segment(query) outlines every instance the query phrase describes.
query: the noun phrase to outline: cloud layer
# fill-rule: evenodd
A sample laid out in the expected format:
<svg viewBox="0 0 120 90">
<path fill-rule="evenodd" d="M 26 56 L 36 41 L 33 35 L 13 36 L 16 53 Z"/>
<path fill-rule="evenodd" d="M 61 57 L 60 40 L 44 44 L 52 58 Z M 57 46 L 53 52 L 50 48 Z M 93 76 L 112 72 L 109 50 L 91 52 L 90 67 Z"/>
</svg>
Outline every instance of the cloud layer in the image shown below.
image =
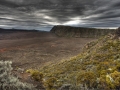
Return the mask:
<svg viewBox="0 0 120 90">
<path fill-rule="evenodd" d="M 49 30 L 49 28 L 55 25 L 68 25 L 86 27 L 118 27 L 120 24 L 120 0 L 0 0 L 0 27 L 9 28 L 13 28 L 32 29 L 44 29 Z"/>
</svg>

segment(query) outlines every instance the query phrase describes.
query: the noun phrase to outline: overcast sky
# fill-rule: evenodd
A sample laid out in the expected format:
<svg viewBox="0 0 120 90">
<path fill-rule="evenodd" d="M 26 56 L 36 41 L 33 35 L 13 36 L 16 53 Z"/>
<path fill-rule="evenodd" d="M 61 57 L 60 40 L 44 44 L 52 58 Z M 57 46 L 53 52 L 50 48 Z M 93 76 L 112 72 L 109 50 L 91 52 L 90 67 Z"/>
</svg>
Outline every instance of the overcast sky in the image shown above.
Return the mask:
<svg viewBox="0 0 120 90">
<path fill-rule="evenodd" d="M 120 0 L 0 0 L 0 27 L 3 28 L 13 28 L 30 29 L 49 30 L 50 30 L 51 27 L 55 25 L 66 25 L 84 27 L 107 27 L 105 28 L 114 27 L 119 27 L 120 25 Z"/>
</svg>

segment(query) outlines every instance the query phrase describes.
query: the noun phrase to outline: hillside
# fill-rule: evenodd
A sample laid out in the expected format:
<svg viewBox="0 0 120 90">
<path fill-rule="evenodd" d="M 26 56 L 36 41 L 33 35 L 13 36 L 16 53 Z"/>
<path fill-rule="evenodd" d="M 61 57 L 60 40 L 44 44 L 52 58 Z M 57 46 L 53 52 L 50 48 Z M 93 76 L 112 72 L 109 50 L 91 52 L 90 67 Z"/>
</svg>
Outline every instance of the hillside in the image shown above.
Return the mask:
<svg viewBox="0 0 120 90">
<path fill-rule="evenodd" d="M 95 41 L 89 43 L 84 46 L 82 53 L 68 60 L 63 60 L 56 64 L 49 64 L 40 69 L 39 71 L 35 70 L 27 70 L 27 72 L 30 72 L 35 79 L 42 81 L 46 90 L 119 90 L 120 88 L 120 29 L 118 29 L 116 33 L 117 34 L 112 35 L 112 34 L 107 35 Z M 41 76 L 42 74 L 42 78 Z"/>
<path fill-rule="evenodd" d="M 108 33 L 112 33 L 116 30 L 112 29 L 100 29 L 90 28 L 76 27 L 67 26 L 57 25 L 59 26 L 54 26 L 51 30 L 52 33 L 54 33 L 58 36 L 64 37 L 62 36 L 67 37 L 83 37 L 86 38 L 84 37 L 91 38 L 97 38 L 101 36 L 107 35 Z"/>
</svg>

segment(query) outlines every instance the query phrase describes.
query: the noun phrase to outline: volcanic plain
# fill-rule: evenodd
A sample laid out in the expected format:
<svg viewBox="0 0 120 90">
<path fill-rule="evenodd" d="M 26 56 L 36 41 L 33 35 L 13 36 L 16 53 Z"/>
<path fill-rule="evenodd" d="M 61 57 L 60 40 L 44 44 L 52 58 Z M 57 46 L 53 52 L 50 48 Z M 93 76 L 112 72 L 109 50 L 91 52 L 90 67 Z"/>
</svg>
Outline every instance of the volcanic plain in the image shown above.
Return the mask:
<svg viewBox="0 0 120 90">
<path fill-rule="evenodd" d="M 77 38 L 63 37 L 59 37 L 54 34 L 54 33 L 42 31 L 24 31 L 20 30 L 18 31 L 4 31 L 0 32 L 0 60 L 7 61 L 11 61 L 13 62 L 12 66 L 15 67 L 23 68 L 24 69 L 28 69 L 32 68 L 33 69 L 37 69 L 47 64 L 59 62 L 61 60 L 66 60 L 80 53 L 84 45 L 89 42 L 96 39 L 90 38 Z"/>
</svg>

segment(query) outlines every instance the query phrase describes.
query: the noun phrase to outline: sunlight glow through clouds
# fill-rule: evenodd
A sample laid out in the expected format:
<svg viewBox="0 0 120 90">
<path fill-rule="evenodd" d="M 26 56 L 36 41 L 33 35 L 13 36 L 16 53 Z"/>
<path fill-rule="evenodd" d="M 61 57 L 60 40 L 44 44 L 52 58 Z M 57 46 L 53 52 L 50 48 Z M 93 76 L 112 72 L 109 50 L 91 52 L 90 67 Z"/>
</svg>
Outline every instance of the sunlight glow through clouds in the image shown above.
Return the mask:
<svg viewBox="0 0 120 90">
<path fill-rule="evenodd" d="M 85 24 L 82 19 L 81 17 L 75 17 L 70 19 L 72 20 L 64 23 L 62 24 L 64 25 L 77 25 L 81 23 L 81 24 Z"/>
<path fill-rule="evenodd" d="M 6 25 L 0 25 L 0 27 L 4 26 L 8 26 Z"/>
<path fill-rule="evenodd" d="M 3 16 L 0 18 L 11 19 L 16 19 L 10 16 Z"/>
<path fill-rule="evenodd" d="M 9 29 L 9 28 L 13 28 L 13 26 L 9 25 L 0 25 L 0 28 Z"/>
<path fill-rule="evenodd" d="M 40 12 L 35 12 L 34 15 L 35 17 L 40 18 L 51 20 L 53 19 L 53 18 L 47 15 L 43 12 L 44 13 Z"/>
<path fill-rule="evenodd" d="M 55 22 L 48 22 L 50 21 L 46 22 L 47 24 L 52 25 L 61 25 L 59 24 L 63 25 L 61 23 Z"/>
<path fill-rule="evenodd" d="M 96 15 L 92 15 L 82 18 L 85 19 L 89 19 L 99 17 L 103 14 L 94 14 Z"/>
</svg>

